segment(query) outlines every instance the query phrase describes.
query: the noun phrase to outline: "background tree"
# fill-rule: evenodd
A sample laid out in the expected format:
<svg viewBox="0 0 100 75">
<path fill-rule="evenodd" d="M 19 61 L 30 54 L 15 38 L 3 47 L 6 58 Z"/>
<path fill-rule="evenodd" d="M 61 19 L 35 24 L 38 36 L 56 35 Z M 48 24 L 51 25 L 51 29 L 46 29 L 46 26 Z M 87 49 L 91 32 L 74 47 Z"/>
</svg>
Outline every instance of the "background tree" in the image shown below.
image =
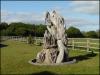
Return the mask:
<svg viewBox="0 0 100 75">
<path fill-rule="evenodd" d="M 1 23 L 0 24 L 0 31 L 7 28 L 8 26 L 8 24 L 4 22 L 3 22 Z"/>
<path fill-rule="evenodd" d="M 79 29 L 74 27 L 71 27 L 67 29 L 66 32 L 68 36 L 68 38 L 79 38 L 77 37 L 81 38 L 79 37 L 84 37 L 80 30 Z"/>
<path fill-rule="evenodd" d="M 26 23 L 28 24 L 20 22 L 15 22 L 11 23 L 8 25 L 7 23 L 3 22 L 1 23 L 0 24 L 0 35 L 6 36 L 4 35 L 11 36 L 29 36 L 30 33 L 31 36 L 42 37 L 44 36 L 44 33 L 46 29 L 46 25 L 40 24 L 30 24 Z M 68 27 L 70 28 L 66 29 L 66 32 L 69 38 L 79 38 L 83 37 L 90 38 L 100 38 L 100 30 L 95 31 L 81 32 L 78 28 L 72 27 Z"/>
<path fill-rule="evenodd" d="M 100 38 L 100 29 L 96 31 L 98 38 Z"/>
<path fill-rule="evenodd" d="M 94 31 L 89 31 L 85 33 L 85 37 L 90 38 L 97 38 L 98 36 L 96 32 Z"/>
<path fill-rule="evenodd" d="M 17 28 L 15 31 L 16 35 L 21 36 L 26 36 L 27 35 L 27 31 L 26 28 L 20 27 L 21 28 Z"/>
<path fill-rule="evenodd" d="M 39 37 L 43 37 L 44 35 L 44 33 L 46 29 L 46 25 L 45 25 L 39 24 L 41 25 L 35 25 L 35 36 Z"/>
</svg>

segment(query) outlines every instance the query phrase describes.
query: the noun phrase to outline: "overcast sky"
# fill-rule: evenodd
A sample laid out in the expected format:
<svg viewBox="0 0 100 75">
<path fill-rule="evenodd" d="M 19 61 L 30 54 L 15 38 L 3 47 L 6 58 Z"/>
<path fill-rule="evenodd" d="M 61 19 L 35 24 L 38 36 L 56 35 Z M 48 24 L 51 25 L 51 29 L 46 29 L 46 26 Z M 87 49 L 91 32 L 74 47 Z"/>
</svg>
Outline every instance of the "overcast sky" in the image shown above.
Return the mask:
<svg viewBox="0 0 100 75">
<path fill-rule="evenodd" d="M 71 26 L 77 27 L 78 28 L 82 31 L 98 30 L 99 28 L 99 1 L 1 1 L 1 22 L 5 22 L 9 23 L 13 22 L 17 22 L 34 23 L 44 23 L 45 13 L 48 11 L 56 10 L 59 14 L 63 16 L 66 22 L 66 26 L 67 28 Z"/>
</svg>

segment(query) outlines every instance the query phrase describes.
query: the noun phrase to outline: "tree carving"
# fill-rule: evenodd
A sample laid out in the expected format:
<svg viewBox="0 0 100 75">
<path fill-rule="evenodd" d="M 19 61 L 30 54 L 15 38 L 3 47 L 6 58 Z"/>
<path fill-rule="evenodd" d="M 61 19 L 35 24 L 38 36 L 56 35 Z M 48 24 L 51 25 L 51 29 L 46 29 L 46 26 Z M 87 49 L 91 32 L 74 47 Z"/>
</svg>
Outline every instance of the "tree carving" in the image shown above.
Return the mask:
<svg viewBox="0 0 100 75">
<path fill-rule="evenodd" d="M 45 22 L 47 26 L 47 29 L 44 34 L 43 43 L 44 43 L 43 46 L 43 50 L 38 53 L 36 58 L 36 62 L 39 63 L 44 63 L 48 64 L 53 63 L 60 63 L 68 60 L 68 53 L 67 44 L 68 40 L 67 39 L 67 35 L 65 33 L 64 22 L 64 18 L 60 16 L 60 15 L 55 12 L 57 11 L 54 11 L 50 13 L 48 12 L 47 11 L 45 18 Z"/>
</svg>

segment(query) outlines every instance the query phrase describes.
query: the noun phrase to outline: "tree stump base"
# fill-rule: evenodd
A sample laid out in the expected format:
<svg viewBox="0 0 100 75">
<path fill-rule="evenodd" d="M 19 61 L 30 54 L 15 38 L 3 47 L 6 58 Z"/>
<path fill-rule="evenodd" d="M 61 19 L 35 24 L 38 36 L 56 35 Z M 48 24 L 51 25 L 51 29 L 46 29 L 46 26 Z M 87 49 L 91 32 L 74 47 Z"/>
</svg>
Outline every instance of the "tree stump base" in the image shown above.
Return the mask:
<svg viewBox="0 0 100 75">
<path fill-rule="evenodd" d="M 60 63 L 48 63 L 50 64 L 46 63 L 38 63 L 37 64 L 36 59 L 32 59 L 28 61 L 28 63 L 33 65 L 44 66 L 44 65 L 49 66 L 55 66 L 62 65 L 73 64 L 77 62 L 76 59 L 75 59 L 68 61 Z"/>
<path fill-rule="evenodd" d="M 65 33 L 64 22 L 64 18 L 63 18 L 54 11 L 50 14 L 51 13 L 47 12 L 46 15 L 45 21 L 48 23 L 47 28 L 47 29 L 44 34 L 43 43 L 43 50 L 39 52 L 38 52 L 35 62 L 36 60 L 36 64 L 56 64 L 54 63 L 59 64 L 63 62 L 68 61 L 68 55 L 67 42 L 68 44 L 67 35 Z"/>
</svg>

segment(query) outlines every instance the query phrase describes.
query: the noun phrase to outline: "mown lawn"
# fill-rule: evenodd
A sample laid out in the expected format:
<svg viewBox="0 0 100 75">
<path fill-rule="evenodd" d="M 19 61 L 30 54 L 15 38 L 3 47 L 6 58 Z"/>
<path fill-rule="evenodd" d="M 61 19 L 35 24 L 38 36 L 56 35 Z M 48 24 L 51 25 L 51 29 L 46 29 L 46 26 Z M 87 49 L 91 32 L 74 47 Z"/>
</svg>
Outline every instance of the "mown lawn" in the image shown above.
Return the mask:
<svg viewBox="0 0 100 75">
<path fill-rule="evenodd" d="M 63 74 L 97 74 L 99 75 L 99 54 L 94 55 L 96 56 L 92 56 L 90 55 L 89 57 L 88 53 L 84 52 L 85 51 L 73 50 L 75 51 L 70 50 L 69 55 L 70 57 L 74 57 L 76 58 L 77 56 L 78 61 L 77 63 L 64 65 L 54 66 L 40 66 L 32 65 L 28 63 L 29 60 L 35 58 L 38 51 L 42 50 L 42 46 L 31 45 L 27 44 L 24 42 L 9 40 L 6 41 L 4 41 L 2 42 L 1 53 L 1 74 L 35 74 L 33 75 L 40 74 L 58 74 L 62 75 Z"/>
</svg>

